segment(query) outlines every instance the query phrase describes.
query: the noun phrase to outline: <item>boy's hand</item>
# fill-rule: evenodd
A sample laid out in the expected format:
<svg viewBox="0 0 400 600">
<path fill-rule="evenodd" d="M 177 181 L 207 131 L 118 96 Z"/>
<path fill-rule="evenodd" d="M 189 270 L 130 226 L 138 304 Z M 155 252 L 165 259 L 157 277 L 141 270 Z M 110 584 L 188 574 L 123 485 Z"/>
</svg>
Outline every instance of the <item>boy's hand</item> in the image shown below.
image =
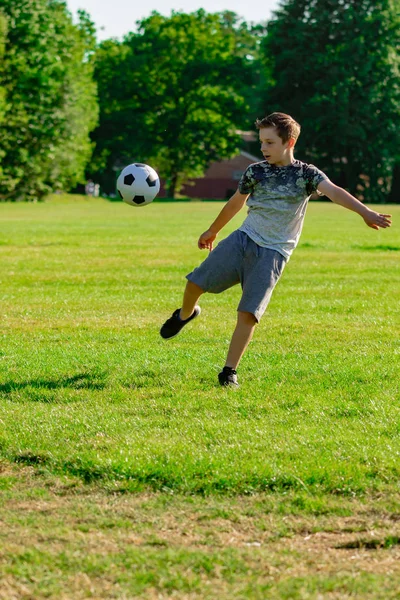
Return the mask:
<svg viewBox="0 0 400 600">
<path fill-rule="evenodd" d="M 212 251 L 213 245 L 214 240 L 216 239 L 217 235 L 209 230 L 206 230 L 200 237 L 198 241 L 198 245 L 199 249 L 209 249 L 209 251 Z"/>
<path fill-rule="evenodd" d="M 391 215 L 387 214 L 378 213 L 372 210 L 368 210 L 370 211 L 365 215 L 363 215 L 363 219 L 368 226 L 374 229 L 379 230 L 379 228 L 386 228 L 391 226 Z"/>
</svg>

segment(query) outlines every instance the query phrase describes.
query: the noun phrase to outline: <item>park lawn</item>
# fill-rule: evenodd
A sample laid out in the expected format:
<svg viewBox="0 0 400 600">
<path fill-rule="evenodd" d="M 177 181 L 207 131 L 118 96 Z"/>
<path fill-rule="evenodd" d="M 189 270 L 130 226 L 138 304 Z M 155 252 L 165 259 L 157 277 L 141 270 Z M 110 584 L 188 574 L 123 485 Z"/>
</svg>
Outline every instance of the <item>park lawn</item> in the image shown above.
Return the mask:
<svg viewBox="0 0 400 600">
<path fill-rule="evenodd" d="M 185 275 L 206 256 L 196 248 L 197 239 L 223 205 L 219 203 L 156 203 L 138 210 L 119 202 L 70 196 L 54 197 L 44 204 L 1 204 L 0 263 L 2 335 L 0 350 L 0 444 L 3 517 L 0 532 L 8 540 L 0 561 L 6 587 L 0 588 L 0 597 L 103 598 L 165 597 L 278 598 L 395 598 L 399 586 L 398 543 L 400 448 L 399 392 L 400 206 L 375 208 L 394 214 L 393 228 L 377 231 L 367 228 L 359 216 L 329 203 L 310 204 L 300 245 L 285 270 L 266 313 L 239 368 L 240 390 L 220 389 L 215 378 L 225 359 L 241 289 L 202 298 L 202 316 L 175 338 L 166 342 L 158 334 L 160 325 L 180 303 Z M 245 211 L 225 228 L 221 238 L 241 223 Z"/>
</svg>

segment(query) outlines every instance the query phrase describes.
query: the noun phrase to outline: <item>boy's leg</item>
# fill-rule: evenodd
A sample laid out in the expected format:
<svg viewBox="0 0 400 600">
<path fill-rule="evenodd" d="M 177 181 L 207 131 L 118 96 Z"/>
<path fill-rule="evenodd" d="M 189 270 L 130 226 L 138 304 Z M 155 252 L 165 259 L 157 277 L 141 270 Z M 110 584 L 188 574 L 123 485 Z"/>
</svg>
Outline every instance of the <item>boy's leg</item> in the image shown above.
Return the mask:
<svg viewBox="0 0 400 600">
<path fill-rule="evenodd" d="M 174 337 L 178 334 L 185 325 L 198 316 L 201 312 L 200 307 L 196 305 L 197 300 L 204 291 L 202 288 L 192 282 L 188 281 L 185 289 L 182 307 L 181 309 L 176 309 L 170 318 L 162 325 L 160 332 L 161 337 L 168 339 Z"/>
<path fill-rule="evenodd" d="M 239 269 L 242 253 L 241 245 L 244 234 L 237 230 L 219 243 L 203 262 L 200 266 L 187 275 L 188 282 L 185 289 L 182 306 L 180 309 L 176 309 L 171 317 L 161 327 L 160 334 L 165 340 L 175 336 L 189 322 L 200 314 L 201 310 L 196 303 L 201 295 L 206 291 L 212 293 L 219 293 L 240 282 Z"/>
<path fill-rule="evenodd" d="M 237 367 L 248 345 L 252 338 L 257 321 L 254 315 L 249 312 L 238 311 L 237 323 L 231 339 L 231 341 L 226 360 L 225 366 L 232 369 L 236 370 Z"/>
<path fill-rule="evenodd" d="M 238 386 L 236 369 L 248 345 L 252 338 L 257 320 L 252 313 L 244 311 L 238 311 L 237 323 L 234 331 L 232 337 L 225 365 L 222 371 L 218 374 L 219 383 L 224 386 Z"/>
<path fill-rule="evenodd" d="M 259 247 L 251 239 L 247 245 L 241 277 L 243 292 L 238 308 L 238 315 L 237 324 L 232 337 L 224 369 L 218 376 L 220 384 L 237 386 L 237 380 L 236 369 L 253 335 L 255 326 L 260 320 L 268 304 L 275 286 L 282 272 L 286 262 L 284 257 L 278 251 Z"/>
<path fill-rule="evenodd" d="M 199 298 L 204 292 L 198 285 L 188 280 L 184 293 L 183 299 L 182 306 L 180 310 L 180 319 L 185 320 L 189 318 L 193 313 L 197 302 Z"/>
</svg>

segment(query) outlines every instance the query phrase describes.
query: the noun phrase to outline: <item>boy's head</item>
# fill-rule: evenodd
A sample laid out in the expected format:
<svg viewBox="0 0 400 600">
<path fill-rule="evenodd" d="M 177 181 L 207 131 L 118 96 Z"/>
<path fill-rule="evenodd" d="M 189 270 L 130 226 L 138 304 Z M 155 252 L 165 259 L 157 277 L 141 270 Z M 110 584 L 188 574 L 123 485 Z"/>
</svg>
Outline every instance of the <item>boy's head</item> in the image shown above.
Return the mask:
<svg viewBox="0 0 400 600">
<path fill-rule="evenodd" d="M 300 134 L 300 126 L 291 116 L 284 113 L 275 112 L 260 120 L 257 119 L 255 124 L 259 132 L 259 136 L 261 144 L 261 150 L 265 158 L 270 164 L 283 165 L 290 164 L 293 154 L 293 148 Z"/>
</svg>

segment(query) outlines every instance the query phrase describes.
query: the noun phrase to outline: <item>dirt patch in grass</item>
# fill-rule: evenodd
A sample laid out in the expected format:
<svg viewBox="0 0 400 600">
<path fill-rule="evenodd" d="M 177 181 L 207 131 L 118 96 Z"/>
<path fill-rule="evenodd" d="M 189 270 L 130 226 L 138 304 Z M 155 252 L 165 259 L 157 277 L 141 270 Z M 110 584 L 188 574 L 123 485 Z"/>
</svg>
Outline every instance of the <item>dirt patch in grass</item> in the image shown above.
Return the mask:
<svg viewBox="0 0 400 600">
<path fill-rule="evenodd" d="M 3 465 L 1 474 L 0 563 L 0 600 L 52 598 L 79 600 L 83 598 L 300 598 L 395 598 L 400 582 L 399 512 L 396 499 L 383 496 L 358 500 L 329 498 L 299 512 L 299 498 L 293 496 L 259 495 L 243 498 L 211 497 L 205 498 L 176 496 L 161 494 L 126 494 L 84 485 L 77 479 L 38 475 L 33 467 L 11 467 Z"/>
</svg>

